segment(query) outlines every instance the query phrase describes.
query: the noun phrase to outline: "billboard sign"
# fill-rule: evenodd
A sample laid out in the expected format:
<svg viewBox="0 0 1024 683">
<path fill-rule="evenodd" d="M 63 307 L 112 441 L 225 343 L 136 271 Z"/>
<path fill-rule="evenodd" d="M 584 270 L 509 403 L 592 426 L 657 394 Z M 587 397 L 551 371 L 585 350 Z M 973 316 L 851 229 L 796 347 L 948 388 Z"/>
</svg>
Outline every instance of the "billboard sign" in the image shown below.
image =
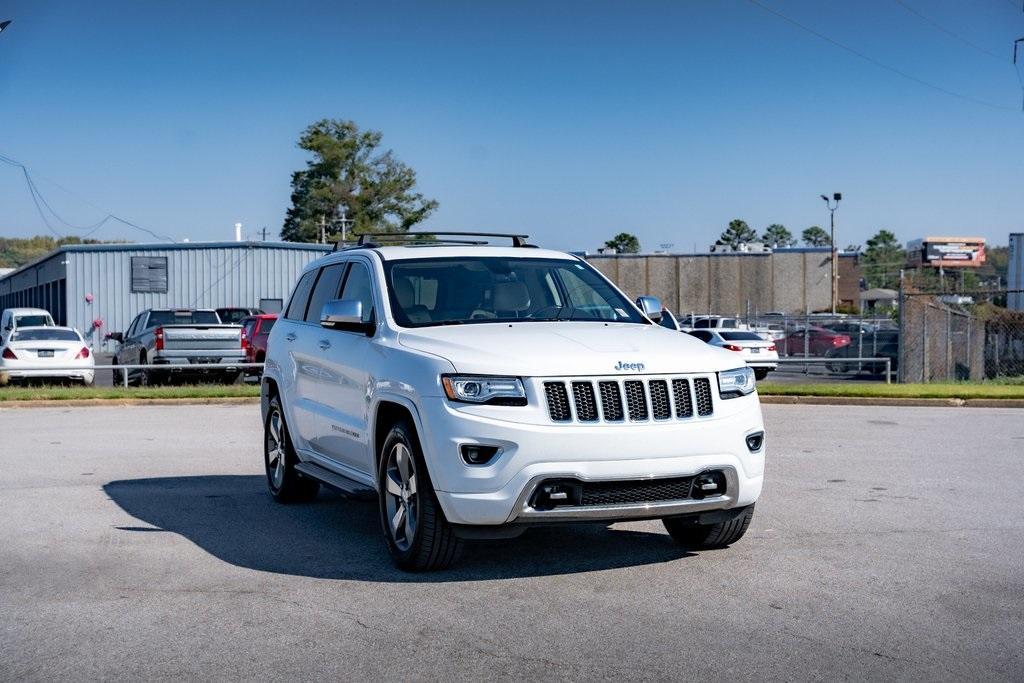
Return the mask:
<svg viewBox="0 0 1024 683">
<path fill-rule="evenodd" d="M 986 259 L 984 238 L 976 237 L 928 237 L 908 243 L 908 250 L 909 262 L 913 265 L 924 265 L 947 268 L 952 267 L 979 267 L 985 263 Z"/>
</svg>

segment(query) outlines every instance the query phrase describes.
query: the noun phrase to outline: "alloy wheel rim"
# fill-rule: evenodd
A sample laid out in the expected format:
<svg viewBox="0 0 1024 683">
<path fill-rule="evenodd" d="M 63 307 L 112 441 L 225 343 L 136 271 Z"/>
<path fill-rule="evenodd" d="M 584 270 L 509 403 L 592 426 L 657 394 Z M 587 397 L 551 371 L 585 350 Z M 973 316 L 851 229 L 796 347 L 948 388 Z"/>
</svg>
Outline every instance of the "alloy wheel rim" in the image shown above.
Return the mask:
<svg viewBox="0 0 1024 683">
<path fill-rule="evenodd" d="M 267 471 L 274 489 L 279 489 L 283 483 L 285 468 L 285 449 L 283 441 L 283 425 L 279 411 L 275 410 L 271 414 L 268 421 L 267 438 Z"/>
<path fill-rule="evenodd" d="M 392 540 L 400 550 L 405 551 L 410 547 L 415 537 L 418 514 L 417 478 L 414 459 L 408 447 L 402 443 L 397 443 L 390 451 L 385 472 L 385 483 L 386 521 Z"/>
</svg>

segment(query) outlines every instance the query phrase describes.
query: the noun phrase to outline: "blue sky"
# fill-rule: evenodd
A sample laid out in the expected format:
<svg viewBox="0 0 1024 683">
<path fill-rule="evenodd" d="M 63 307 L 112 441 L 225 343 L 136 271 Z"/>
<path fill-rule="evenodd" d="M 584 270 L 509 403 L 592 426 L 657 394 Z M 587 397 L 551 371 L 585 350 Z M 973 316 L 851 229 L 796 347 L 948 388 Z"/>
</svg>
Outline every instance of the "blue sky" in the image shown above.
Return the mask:
<svg viewBox="0 0 1024 683">
<path fill-rule="evenodd" d="M 294 143 L 303 126 L 321 117 L 347 118 L 384 133 L 384 144 L 418 171 L 421 191 L 441 202 L 426 228 L 526 231 L 546 247 L 592 250 L 617 231 L 635 232 L 648 250 L 670 242 L 676 251 L 707 248 L 732 218 L 743 218 L 758 230 L 779 221 L 796 233 L 812 224 L 828 225 L 820 193 L 844 192 L 838 217 L 839 244 L 862 243 L 879 228 L 892 229 L 902 241 L 927 234 L 978 234 L 1005 245 L 1008 232 L 1024 230 L 1024 121 L 1021 86 L 1010 60 L 1012 41 L 1024 34 L 1024 15 L 1017 0 L 865 0 L 758 0 L 813 29 L 919 79 L 996 106 L 976 104 L 904 79 L 803 31 L 747 0 L 652 2 L 161 2 L 0 2 L 0 18 L 14 21 L 0 37 L 0 153 L 28 164 L 46 198 L 69 223 L 91 224 L 110 211 L 174 239 L 230 239 L 237 220 L 252 237 L 264 226 L 276 235 L 288 204 L 290 175 L 305 159 Z M 47 234 L 18 170 L 0 165 L 0 235 Z M 115 223 L 95 236 L 144 240 L 147 236 Z M 910 8 L 1005 60 L 983 53 L 912 14 Z"/>
</svg>

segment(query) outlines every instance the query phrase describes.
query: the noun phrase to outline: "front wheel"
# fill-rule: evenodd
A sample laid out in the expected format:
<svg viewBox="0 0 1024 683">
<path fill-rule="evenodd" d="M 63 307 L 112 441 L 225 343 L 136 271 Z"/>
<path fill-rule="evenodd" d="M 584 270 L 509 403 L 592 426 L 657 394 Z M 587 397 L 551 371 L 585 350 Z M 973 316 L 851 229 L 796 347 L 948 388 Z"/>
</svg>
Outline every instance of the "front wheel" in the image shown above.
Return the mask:
<svg viewBox="0 0 1024 683">
<path fill-rule="evenodd" d="M 734 515 L 723 521 L 710 524 L 700 524 L 697 519 L 684 517 L 666 518 L 662 520 L 666 529 L 675 542 L 687 548 L 694 549 L 708 549 L 721 548 L 732 544 L 741 539 L 746 532 L 752 519 L 755 506 L 752 504 L 740 510 Z"/>
<path fill-rule="evenodd" d="M 461 551 L 462 544 L 441 510 L 422 456 L 414 430 L 404 421 L 399 421 L 392 426 L 379 455 L 378 482 L 380 517 L 383 531 L 388 548 L 397 566 L 406 571 L 424 571 L 447 568 L 456 560 Z"/>
<path fill-rule="evenodd" d="M 275 501 L 282 503 L 302 502 L 311 500 L 317 495 L 320 485 L 317 481 L 304 477 L 294 467 L 297 459 L 292 444 L 279 399 L 275 396 L 271 399 L 264 427 L 264 445 L 265 467 L 269 490 Z"/>
</svg>

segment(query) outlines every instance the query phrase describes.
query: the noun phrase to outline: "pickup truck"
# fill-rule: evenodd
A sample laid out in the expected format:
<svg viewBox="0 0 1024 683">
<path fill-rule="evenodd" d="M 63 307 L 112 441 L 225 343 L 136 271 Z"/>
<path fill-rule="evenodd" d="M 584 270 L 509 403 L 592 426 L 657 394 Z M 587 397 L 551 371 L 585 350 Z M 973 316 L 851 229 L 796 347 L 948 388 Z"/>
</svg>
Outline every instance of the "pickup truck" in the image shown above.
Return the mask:
<svg viewBox="0 0 1024 683">
<path fill-rule="evenodd" d="M 242 372 L 236 365 L 244 362 L 245 348 L 241 326 L 222 324 L 216 312 L 211 309 L 148 309 L 138 314 L 125 333 L 113 332 L 106 337 L 119 343 L 113 361 L 113 365 L 136 365 L 149 364 L 167 366 L 166 370 L 126 369 L 129 384 L 136 386 L 168 382 L 172 377 L 189 378 L 212 378 L 227 384 L 235 382 Z M 224 368 L 192 368 L 197 364 L 222 364 Z M 114 384 L 124 381 L 124 375 L 114 370 Z"/>
<path fill-rule="evenodd" d="M 452 233 L 456 241 L 412 233 L 382 236 L 396 246 L 372 243 L 373 234 L 307 265 L 270 336 L 261 387 L 264 428 L 263 457 L 269 491 L 282 504 L 311 500 L 322 484 L 377 501 L 384 541 L 399 568 L 416 571 L 442 568 L 453 563 L 464 540 L 516 536 L 534 524 L 660 519 L 673 539 L 690 550 L 720 548 L 737 542 L 750 525 L 762 486 L 765 460 L 765 432 L 753 372 L 739 355 L 661 326 L 663 306 L 655 297 L 640 297 L 635 304 L 590 264 L 570 254 L 531 247 L 515 234 L 510 247 L 484 245 L 468 233 Z"/>
</svg>

